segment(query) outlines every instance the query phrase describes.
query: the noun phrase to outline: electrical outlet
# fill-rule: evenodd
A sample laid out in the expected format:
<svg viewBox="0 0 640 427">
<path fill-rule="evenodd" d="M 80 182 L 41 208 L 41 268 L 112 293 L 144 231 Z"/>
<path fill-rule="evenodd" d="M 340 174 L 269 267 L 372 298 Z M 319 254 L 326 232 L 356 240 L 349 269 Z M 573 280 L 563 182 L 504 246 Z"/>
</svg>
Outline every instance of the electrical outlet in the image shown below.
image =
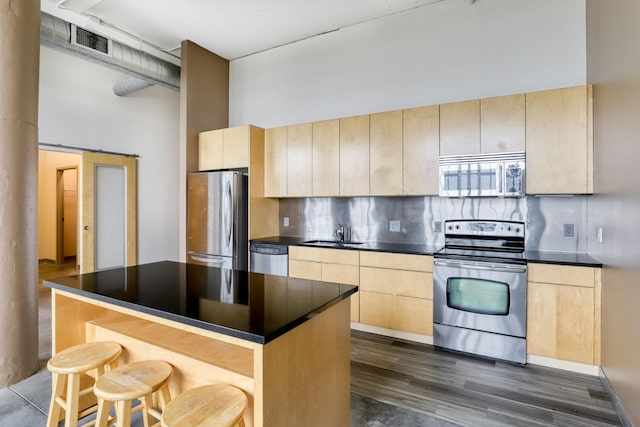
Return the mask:
<svg viewBox="0 0 640 427">
<path fill-rule="evenodd" d="M 400 221 L 389 221 L 389 231 L 394 232 L 400 232 Z"/>
<path fill-rule="evenodd" d="M 440 221 L 434 221 L 433 224 L 433 231 L 436 233 L 442 232 L 442 222 Z"/>
<path fill-rule="evenodd" d="M 597 227 L 597 239 L 598 243 L 602 244 L 603 242 L 603 227 Z"/>
<path fill-rule="evenodd" d="M 563 233 L 564 237 L 574 237 L 574 224 L 564 224 L 563 229 Z"/>
<path fill-rule="evenodd" d="M 289 221 L 289 217 L 284 217 L 283 222 L 284 227 L 289 227 L 290 222 Z"/>
</svg>

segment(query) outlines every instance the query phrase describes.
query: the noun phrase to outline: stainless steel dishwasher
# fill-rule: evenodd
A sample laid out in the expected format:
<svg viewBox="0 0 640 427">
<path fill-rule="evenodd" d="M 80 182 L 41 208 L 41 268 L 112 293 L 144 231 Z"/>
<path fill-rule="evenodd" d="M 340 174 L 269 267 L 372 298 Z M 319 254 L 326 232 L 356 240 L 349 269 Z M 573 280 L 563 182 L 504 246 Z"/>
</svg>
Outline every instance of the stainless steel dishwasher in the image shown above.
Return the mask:
<svg viewBox="0 0 640 427">
<path fill-rule="evenodd" d="M 283 244 L 255 242 L 250 242 L 250 271 L 259 273 L 286 276 L 288 275 L 288 246 Z"/>
</svg>

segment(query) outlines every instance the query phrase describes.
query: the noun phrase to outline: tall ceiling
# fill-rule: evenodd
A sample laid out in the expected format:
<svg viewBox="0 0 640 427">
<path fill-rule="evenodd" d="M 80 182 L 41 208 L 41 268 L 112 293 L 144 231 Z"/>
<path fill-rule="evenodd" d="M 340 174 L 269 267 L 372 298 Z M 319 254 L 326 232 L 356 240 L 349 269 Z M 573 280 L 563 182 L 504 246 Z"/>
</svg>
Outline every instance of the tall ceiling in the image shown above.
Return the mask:
<svg viewBox="0 0 640 427">
<path fill-rule="evenodd" d="M 445 0 L 184 0 L 178 1 L 154 0 L 41 0 L 41 10 L 92 31 L 115 39 L 114 35 L 145 45 L 179 59 L 181 41 L 188 39 L 226 59 L 231 60 L 350 26 Z"/>
</svg>

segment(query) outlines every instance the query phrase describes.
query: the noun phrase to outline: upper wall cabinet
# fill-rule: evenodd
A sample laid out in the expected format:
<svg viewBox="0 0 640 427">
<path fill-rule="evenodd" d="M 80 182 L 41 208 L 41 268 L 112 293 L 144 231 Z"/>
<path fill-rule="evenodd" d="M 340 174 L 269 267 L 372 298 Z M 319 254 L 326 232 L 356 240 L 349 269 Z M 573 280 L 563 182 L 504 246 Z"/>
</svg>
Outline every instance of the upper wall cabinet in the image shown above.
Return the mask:
<svg viewBox="0 0 640 427">
<path fill-rule="evenodd" d="M 243 168 L 249 166 L 249 143 L 251 135 L 251 125 L 214 130 L 199 133 L 199 170 L 203 171 L 210 170 L 236 168 Z"/>
<path fill-rule="evenodd" d="M 482 153 L 510 152 L 517 151 L 525 151 L 525 94 L 518 94 L 516 95 L 504 96 L 480 99 L 481 105 L 480 147 Z"/>
<path fill-rule="evenodd" d="M 440 154 L 444 156 L 455 155 L 475 154 L 480 153 L 480 100 L 473 100 L 469 101 L 459 102 L 444 104 L 440 105 Z"/>
<path fill-rule="evenodd" d="M 593 192 L 593 177 L 592 86 L 580 86 L 576 87 L 544 91 L 526 94 L 526 190 L 528 194 L 587 194 Z"/>
<path fill-rule="evenodd" d="M 438 168 L 439 146 L 439 105 L 403 110 L 403 142 L 402 146 L 403 152 L 403 195 L 437 195 L 439 190 L 438 185 L 439 173 Z"/>
<path fill-rule="evenodd" d="M 287 146 L 288 126 L 265 129 L 264 173 L 264 197 L 287 197 Z"/>
<path fill-rule="evenodd" d="M 340 119 L 340 196 L 368 196 L 370 191 L 369 182 L 369 166 L 370 162 L 369 145 L 369 115 L 358 116 Z"/>
<path fill-rule="evenodd" d="M 403 115 L 401 110 L 374 114 L 370 114 L 370 136 L 369 140 L 370 160 L 370 195 L 402 195 L 403 185 Z"/>
<path fill-rule="evenodd" d="M 309 123 L 288 126 L 287 135 L 287 197 L 309 197 L 312 193 L 312 124 Z"/>
<path fill-rule="evenodd" d="M 340 192 L 340 121 L 337 119 L 312 123 L 312 195 L 315 197 L 327 197 L 338 196 Z"/>
</svg>

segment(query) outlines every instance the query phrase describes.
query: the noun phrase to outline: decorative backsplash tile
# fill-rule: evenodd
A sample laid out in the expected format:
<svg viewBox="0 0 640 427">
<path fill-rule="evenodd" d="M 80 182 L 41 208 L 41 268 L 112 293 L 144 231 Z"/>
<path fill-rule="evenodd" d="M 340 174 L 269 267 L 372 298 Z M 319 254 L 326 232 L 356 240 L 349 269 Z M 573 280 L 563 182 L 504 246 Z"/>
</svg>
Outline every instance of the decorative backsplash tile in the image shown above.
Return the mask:
<svg viewBox="0 0 640 427">
<path fill-rule="evenodd" d="M 528 250 L 577 252 L 586 252 L 587 208 L 588 196 L 552 197 L 542 197 L 528 196 L 520 199 L 506 198 L 443 198 L 432 196 L 428 197 L 371 197 L 280 199 L 280 235 L 310 238 L 335 239 L 334 231 L 341 225 L 351 229 L 351 241 L 377 241 L 395 243 L 431 244 L 439 245 L 443 243 L 443 233 L 434 230 L 438 224 L 448 219 L 495 219 L 526 222 L 526 246 Z M 289 217 L 289 227 L 283 227 L 283 217 Z M 566 231 L 573 230 L 573 236 L 565 237 Z M 400 231 L 391 231 L 397 226 Z"/>
</svg>

